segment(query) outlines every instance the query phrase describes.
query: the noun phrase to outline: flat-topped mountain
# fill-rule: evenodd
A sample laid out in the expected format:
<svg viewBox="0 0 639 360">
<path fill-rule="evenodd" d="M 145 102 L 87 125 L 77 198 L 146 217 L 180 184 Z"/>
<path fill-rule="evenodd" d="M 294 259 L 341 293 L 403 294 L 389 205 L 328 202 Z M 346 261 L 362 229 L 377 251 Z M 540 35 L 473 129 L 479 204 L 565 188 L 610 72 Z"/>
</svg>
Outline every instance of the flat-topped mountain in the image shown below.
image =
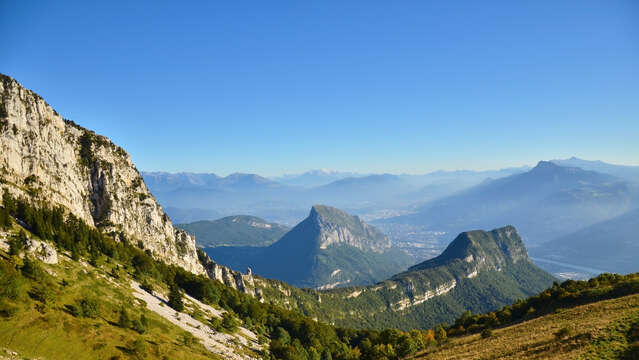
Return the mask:
<svg viewBox="0 0 639 360">
<path fill-rule="evenodd" d="M 178 224 L 176 226 L 195 236 L 197 244 L 201 247 L 234 246 L 268 246 L 281 238 L 290 228 L 276 223 L 272 223 L 258 217 L 243 215 L 236 215 L 210 221 L 198 221 L 186 224 Z"/>
<path fill-rule="evenodd" d="M 264 277 L 285 281 L 295 286 L 321 288 L 329 288 L 347 285 L 357 285 L 373 283 L 406 269 L 411 261 L 409 256 L 391 246 L 391 242 L 380 230 L 341 210 L 329 206 L 315 205 L 311 210 L 308 217 L 297 225 L 276 242 L 266 248 L 222 247 L 204 250 L 220 263 L 240 271 L 250 266 L 255 273 Z"/>
<path fill-rule="evenodd" d="M 406 271 L 397 274 L 382 282 L 366 286 L 341 288 L 310 293 L 283 286 L 288 296 L 278 298 L 277 293 L 269 292 L 269 300 L 289 307 L 296 303 L 308 315 L 334 324 L 363 328 L 369 327 L 428 328 L 443 322 L 450 322 L 467 310 L 477 313 L 490 311 L 541 291 L 551 285 L 555 279 L 551 275 L 537 267 L 529 258 L 524 243 L 514 227 L 507 226 L 490 231 L 470 231 L 459 234 L 440 256 L 413 266 Z"/>
<path fill-rule="evenodd" d="M 475 261 L 475 259 L 480 259 L 482 266 L 490 266 L 495 269 L 499 269 L 508 262 L 515 263 L 521 260 L 529 261 L 526 248 L 516 230 L 513 226 L 507 226 L 502 228 L 496 229 L 488 232 L 479 230 L 466 232 L 459 234 L 455 240 L 450 244 L 442 254 L 435 258 L 423 262 L 409 268 L 408 272 L 434 268 L 446 265 L 461 259 L 470 263 Z"/>
</svg>

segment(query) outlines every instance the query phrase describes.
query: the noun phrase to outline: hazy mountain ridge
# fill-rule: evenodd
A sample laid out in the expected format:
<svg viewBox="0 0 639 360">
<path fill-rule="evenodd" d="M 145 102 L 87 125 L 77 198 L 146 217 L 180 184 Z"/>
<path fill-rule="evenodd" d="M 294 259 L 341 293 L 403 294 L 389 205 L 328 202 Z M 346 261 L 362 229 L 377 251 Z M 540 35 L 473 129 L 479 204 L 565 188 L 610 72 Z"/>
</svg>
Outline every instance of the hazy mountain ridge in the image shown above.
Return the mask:
<svg viewBox="0 0 639 360">
<path fill-rule="evenodd" d="M 387 222 L 418 224 L 429 226 L 434 230 L 456 233 L 471 228 L 499 226 L 505 222 L 514 224 L 524 236 L 528 244 L 534 245 L 571 232 L 594 223 L 616 216 L 634 207 L 638 202 L 637 189 L 623 180 L 613 176 L 572 167 L 565 167 L 542 161 L 533 169 L 525 173 L 485 182 L 457 194 L 434 201 L 420 208 L 413 214 L 383 220 Z"/>
<path fill-rule="evenodd" d="M 570 159 L 556 160 L 550 160 L 554 163 L 563 166 L 568 166 L 581 168 L 587 170 L 595 171 L 608 174 L 636 182 L 639 181 L 639 166 L 620 165 L 608 163 L 598 160 L 586 160 L 575 157 L 568 158 Z"/>
<path fill-rule="evenodd" d="M 586 266 L 610 272 L 621 273 L 639 272 L 639 264 L 636 259 L 639 254 L 639 209 L 635 209 L 614 218 L 591 225 L 575 232 L 544 243 L 532 251 L 534 256 L 555 261 Z"/>
<path fill-rule="evenodd" d="M 285 174 L 281 176 L 273 177 L 270 179 L 286 185 L 304 187 L 308 188 L 320 186 L 339 180 L 352 177 L 362 177 L 367 175 L 350 172 L 344 172 L 332 170 L 320 169 L 312 170 L 299 174 Z"/>
<path fill-rule="evenodd" d="M 176 222 L 184 223 L 200 220 L 211 220 L 218 217 L 244 214 L 256 216 L 287 225 L 294 225 L 306 217 L 308 208 L 317 203 L 326 203 L 360 215 L 368 219 L 373 219 L 406 212 L 415 205 L 448 195 L 480 183 L 488 178 L 499 178 L 524 171 L 526 167 L 484 171 L 438 171 L 422 175 L 360 174 L 342 172 L 312 171 L 299 176 L 310 177 L 314 185 L 301 185 L 287 181 L 296 177 L 283 177 L 267 179 L 255 174 L 241 174 L 224 178 L 211 174 L 152 172 L 142 172 L 150 188 Z"/>
</svg>

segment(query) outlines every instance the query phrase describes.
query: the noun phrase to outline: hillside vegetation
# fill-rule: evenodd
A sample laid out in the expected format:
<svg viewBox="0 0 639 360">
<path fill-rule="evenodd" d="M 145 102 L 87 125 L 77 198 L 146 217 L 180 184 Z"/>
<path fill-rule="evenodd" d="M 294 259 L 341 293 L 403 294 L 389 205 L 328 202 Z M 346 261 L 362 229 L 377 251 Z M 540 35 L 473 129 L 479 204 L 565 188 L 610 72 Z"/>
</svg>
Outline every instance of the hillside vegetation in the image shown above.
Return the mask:
<svg viewBox="0 0 639 360">
<path fill-rule="evenodd" d="M 258 217 L 238 215 L 236 216 L 230 216 L 211 221 L 204 220 L 185 224 L 179 224 L 175 226 L 185 230 L 195 236 L 198 246 L 205 248 L 209 247 L 228 246 L 257 246 L 255 247 L 267 246 L 280 239 L 284 234 L 290 230 L 288 227 L 275 223 L 270 223 Z"/>
<path fill-rule="evenodd" d="M 615 299 L 602 301 L 566 309 L 561 309 L 549 314 L 510 326 L 493 330 L 485 335 L 477 334 L 451 338 L 442 346 L 430 349 L 417 355 L 414 359 L 439 359 L 443 360 L 462 359 L 593 359 L 639 359 L 639 295 L 635 294 Z"/>
<path fill-rule="evenodd" d="M 198 354 L 206 354 L 204 348 L 188 335 L 151 314 L 145 322 L 132 316 L 144 315 L 143 305 L 108 284 L 119 279 L 135 278 L 149 291 L 168 289 L 168 306 L 179 312 L 186 311 L 182 293 L 229 314 L 222 319 L 203 318 L 201 313 L 190 314 L 215 332 L 223 331 L 234 332 L 240 324 L 254 332 L 261 343 L 268 343 L 268 352 L 257 350 L 263 358 L 292 359 L 316 359 L 320 357 L 336 359 L 378 359 L 388 347 L 395 349 L 393 358 L 409 355 L 435 341 L 432 332 L 415 330 L 407 332 L 391 329 L 382 331 L 339 328 L 318 322 L 293 311 L 289 311 L 277 306 L 261 303 L 256 299 L 202 275 L 196 275 L 176 266 L 156 260 L 127 241 L 116 242 L 59 208 L 49 208 L 43 202 L 36 207 L 21 199 L 15 199 L 6 191 L 0 209 L 0 230 L 9 243 L 9 248 L 0 261 L 0 315 L 3 319 L 2 330 L 6 335 L 0 345 L 31 355 L 62 359 L 67 354 L 78 354 L 76 358 L 174 358 L 170 354 L 184 346 L 193 348 L 184 352 L 186 358 L 198 358 Z M 27 256 L 23 261 L 19 255 L 24 253 L 25 240 L 32 237 L 51 241 L 60 252 L 68 254 L 69 269 L 76 268 L 75 272 L 65 273 L 65 267 L 42 266 L 40 262 Z M 85 270 L 91 280 L 84 280 L 83 259 L 88 260 L 88 267 L 102 270 Z M 131 314 L 129 321 L 122 321 L 123 313 Z M 65 338 L 75 336 L 75 340 Z"/>
</svg>

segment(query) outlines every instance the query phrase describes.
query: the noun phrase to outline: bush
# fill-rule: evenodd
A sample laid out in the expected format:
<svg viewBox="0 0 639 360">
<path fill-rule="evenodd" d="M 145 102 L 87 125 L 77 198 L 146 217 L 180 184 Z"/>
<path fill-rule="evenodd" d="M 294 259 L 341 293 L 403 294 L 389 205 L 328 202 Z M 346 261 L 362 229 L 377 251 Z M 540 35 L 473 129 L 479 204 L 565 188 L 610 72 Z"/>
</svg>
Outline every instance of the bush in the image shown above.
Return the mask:
<svg viewBox="0 0 639 360">
<path fill-rule="evenodd" d="M 492 337 L 493 333 L 492 329 L 488 328 L 485 328 L 481 333 L 481 337 L 484 338 Z"/>
<path fill-rule="evenodd" d="M 132 326 L 133 330 L 134 330 L 140 334 L 144 334 L 146 331 L 147 330 L 145 326 L 143 326 L 141 322 L 138 320 L 133 320 L 132 322 Z"/>
<path fill-rule="evenodd" d="M 195 344 L 199 341 L 189 332 L 184 332 L 181 337 L 181 343 L 185 346 L 190 346 Z"/>
<path fill-rule="evenodd" d="M 132 323 L 125 308 L 124 307 L 120 309 L 120 314 L 118 322 L 118 326 L 122 327 L 123 328 L 128 329 L 131 327 Z"/>
<path fill-rule="evenodd" d="M 239 321 L 234 315 L 227 311 L 223 315 L 221 324 L 223 328 L 232 333 L 237 331 L 237 330 L 239 326 Z"/>
<path fill-rule="evenodd" d="M 4 301 L 0 301 L 0 316 L 4 318 L 8 318 L 12 317 L 19 311 L 19 307 L 8 303 Z"/>
<path fill-rule="evenodd" d="M 92 297 L 86 296 L 79 301 L 79 307 L 81 311 L 82 316 L 89 318 L 95 318 L 99 317 L 101 313 L 99 301 Z"/>
<path fill-rule="evenodd" d="M 150 294 L 153 294 L 153 285 L 147 280 L 146 280 L 141 283 L 140 288 L 141 288 L 145 291 Z"/>
<path fill-rule="evenodd" d="M 25 256 L 23 265 L 21 269 L 23 275 L 26 277 L 36 281 L 40 281 L 44 280 L 46 273 L 38 262 L 38 261 L 28 256 Z"/>
<path fill-rule="evenodd" d="M 54 297 L 54 293 L 52 289 L 45 284 L 37 284 L 30 289 L 28 293 L 31 298 L 44 304 L 49 304 L 53 302 Z"/>
<path fill-rule="evenodd" d="M 9 263 L 2 261 L 0 264 L 0 298 L 6 298 L 12 300 L 16 300 L 20 298 L 23 293 L 23 279 L 18 272 Z"/>
<path fill-rule="evenodd" d="M 68 304 L 64 306 L 69 312 L 69 313 L 75 317 L 81 317 L 82 315 L 82 311 L 80 307 L 74 304 Z"/>
<path fill-rule="evenodd" d="M 137 356 L 142 358 L 146 357 L 147 349 L 146 341 L 142 338 L 138 337 L 133 343 L 130 348 L 131 352 Z"/>
<path fill-rule="evenodd" d="M 224 328 L 223 328 L 221 319 L 217 318 L 218 317 L 213 317 L 209 319 L 209 323 L 211 324 L 211 328 L 219 332 L 223 331 Z"/>
<path fill-rule="evenodd" d="M 557 340 L 561 340 L 565 338 L 570 335 L 571 330 L 567 327 L 563 327 L 554 333 L 554 335 Z"/>
<path fill-rule="evenodd" d="M 9 254 L 12 255 L 19 255 L 24 249 L 26 243 L 27 237 L 25 232 L 21 229 L 17 236 L 11 237 L 9 241 Z"/>
</svg>

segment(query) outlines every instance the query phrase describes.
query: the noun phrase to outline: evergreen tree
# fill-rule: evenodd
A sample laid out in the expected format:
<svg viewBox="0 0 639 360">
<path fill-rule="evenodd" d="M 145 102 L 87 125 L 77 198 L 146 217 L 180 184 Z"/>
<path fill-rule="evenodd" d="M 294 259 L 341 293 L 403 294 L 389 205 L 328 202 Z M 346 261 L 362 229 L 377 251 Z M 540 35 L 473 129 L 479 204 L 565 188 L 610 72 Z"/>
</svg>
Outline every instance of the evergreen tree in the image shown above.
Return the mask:
<svg viewBox="0 0 639 360">
<path fill-rule="evenodd" d="M 184 309 L 183 299 L 183 295 L 179 288 L 179 287 L 174 284 L 170 284 L 170 288 L 168 304 L 170 307 L 179 312 L 183 311 Z"/>
</svg>

